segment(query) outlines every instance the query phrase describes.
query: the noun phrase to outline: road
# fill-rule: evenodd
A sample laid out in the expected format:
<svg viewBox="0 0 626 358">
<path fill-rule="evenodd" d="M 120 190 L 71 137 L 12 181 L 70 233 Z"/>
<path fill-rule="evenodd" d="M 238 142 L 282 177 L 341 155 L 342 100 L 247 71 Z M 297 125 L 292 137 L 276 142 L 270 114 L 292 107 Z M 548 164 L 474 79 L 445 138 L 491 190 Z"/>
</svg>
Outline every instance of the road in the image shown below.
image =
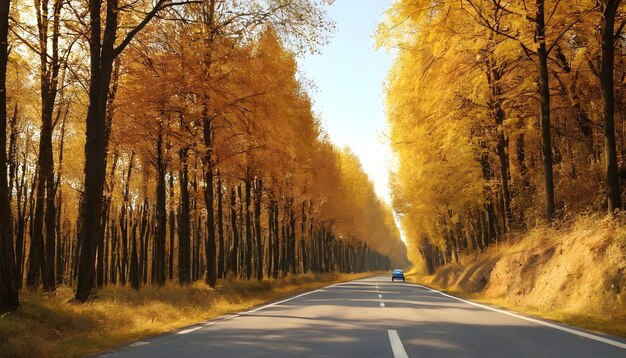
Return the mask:
<svg viewBox="0 0 626 358">
<path fill-rule="evenodd" d="M 350 357 L 367 358 L 392 357 L 396 358 L 411 357 L 626 357 L 626 340 L 583 331 L 545 321 L 520 316 L 507 312 L 465 301 L 414 284 L 391 283 L 388 277 L 375 277 L 334 285 L 236 315 L 223 317 L 151 339 L 135 343 L 130 346 L 102 355 L 102 357 L 285 357 Z"/>
</svg>

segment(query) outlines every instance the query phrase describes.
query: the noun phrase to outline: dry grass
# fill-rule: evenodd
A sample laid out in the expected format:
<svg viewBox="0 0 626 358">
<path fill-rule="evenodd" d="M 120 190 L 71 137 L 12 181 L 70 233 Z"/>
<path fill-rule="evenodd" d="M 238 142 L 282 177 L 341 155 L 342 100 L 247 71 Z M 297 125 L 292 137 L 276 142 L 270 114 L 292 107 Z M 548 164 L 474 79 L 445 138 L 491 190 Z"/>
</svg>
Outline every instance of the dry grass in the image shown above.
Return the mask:
<svg viewBox="0 0 626 358">
<path fill-rule="evenodd" d="M 483 302 L 593 330 L 626 337 L 626 226 L 622 218 L 612 219 L 593 217 L 582 217 L 567 224 L 560 223 L 550 227 L 539 227 L 515 239 L 512 243 L 492 248 L 480 255 L 464 258 L 461 263 L 444 267 L 433 277 L 413 276 L 412 279 L 460 296 Z"/>
<path fill-rule="evenodd" d="M 15 312 L 0 317 L 0 357 L 79 357 L 146 337 L 156 335 L 225 314 L 238 312 L 264 303 L 322 287 L 336 282 L 345 281 L 367 276 L 366 274 L 352 275 L 327 274 L 290 276 L 284 279 L 259 281 L 244 281 L 230 280 L 220 281 L 214 290 L 204 284 L 197 283 L 189 287 L 180 287 L 174 284 L 163 287 L 146 287 L 136 291 L 126 287 L 109 287 L 99 291 L 97 299 L 84 304 L 70 303 L 73 292 L 69 287 L 60 287 L 54 295 L 37 292 L 21 292 L 21 307 Z"/>
<path fill-rule="evenodd" d="M 470 292 L 462 290 L 458 288 L 452 289 L 433 284 L 433 276 L 421 275 L 416 273 L 411 276 L 407 276 L 407 281 L 430 287 L 441 291 L 453 296 L 472 301 L 502 308 L 526 315 L 542 318 L 601 333 L 624 337 L 626 338 L 626 312 L 616 312 L 607 316 L 601 315 L 580 314 L 568 312 L 560 309 L 547 310 L 533 305 L 522 305 L 514 303 L 507 296 L 495 298 L 486 297 L 483 292 Z"/>
</svg>

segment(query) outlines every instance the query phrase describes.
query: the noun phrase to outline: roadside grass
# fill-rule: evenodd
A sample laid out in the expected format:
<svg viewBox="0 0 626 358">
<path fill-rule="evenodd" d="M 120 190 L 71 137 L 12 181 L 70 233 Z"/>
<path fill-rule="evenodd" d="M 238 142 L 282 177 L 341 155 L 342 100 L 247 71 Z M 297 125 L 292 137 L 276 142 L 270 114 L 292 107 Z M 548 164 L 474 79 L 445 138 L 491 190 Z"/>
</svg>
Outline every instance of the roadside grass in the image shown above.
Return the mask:
<svg viewBox="0 0 626 358">
<path fill-rule="evenodd" d="M 626 314 L 611 316 L 609 318 L 580 314 L 571 313 L 560 310 L 545 311 L 537 307 L 517 305 L 509 302 L 504 298 L 489 299 L 489 298 L 472 297 L 470 295 L 469 299 L 481 303 L 505 308 L 528 315 L 542 318 L 566 324 L 572 326 L 583 328 L 587 330 L 626 338 Z"/>
<path fill-rule="evenodd" d="M 498 306 L 525 314 L 556 321 L 598 332 L 626 337 L 626 212 L 621 212 L 612 217 L 593 214 L 557 221 L 550 225 L 542 224 L 525 232 L 509 236 L 505 241 L 479 252 L 462 256 L 458 262 L 442 267 L 433 276 L 426 276 L 415 270 L 407 278 L 411 281 L 433 287 L 456 296 L 491 305 Z"/>
<path fill-rule="evenodd" d="M 266 303 L 336 283 L 371 276 L 372 273 L 360 274 L 349 274 L 297 275 L 275 280 L 247 281 L 228 279 L 219 281 L 216 288 L 212 289 L 206 284 L 199 282 L 187 287 L 181 287 L 173 283 L 162 287 L 146 286 L 137 291 L 127 287 L 109 287 L 99 290 L 94 300 L 83 304 L 72 303 L 73 289 L 67 286 L 59 287 L 54 294 L 21 291 L 21 306 L 17 311 L 0 316 L 0 357 L 81 357 L 148 337 L 164 333 L 225 314 L 235 313 Z"/>
<path fill-rule="evenodd" d="M 557 309 L 547 310 L 530 305 L 524 305 L 516 304 L 506 297 L 491 298 L 485 297 L 483 293 L 467 292 L 457 288 L 452 289 L 444 288 L 432 283 L 434 276 L 430 275 L 421 275 L 417 273 L 412 273 L 407 276 L 407 281 L 429 287 L 459 298 L 507 310 L 524 315 L 545 319 L 581 328 L 602 334 L 607 334 L 626 338 L 626 312 L 616 314 L 607 316 L 589 315 L 567 312 Z"/>
</svg>

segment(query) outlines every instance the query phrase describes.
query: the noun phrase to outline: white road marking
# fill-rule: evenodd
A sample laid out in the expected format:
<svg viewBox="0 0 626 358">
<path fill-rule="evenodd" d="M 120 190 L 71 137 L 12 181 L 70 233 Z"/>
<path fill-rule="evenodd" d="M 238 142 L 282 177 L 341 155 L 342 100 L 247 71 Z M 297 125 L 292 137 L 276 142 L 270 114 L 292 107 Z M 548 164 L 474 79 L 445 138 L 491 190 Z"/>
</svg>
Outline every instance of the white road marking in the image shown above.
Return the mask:
<svg viewBox="0 0 626 358">
<path fill-rule="evenodd" d="M 503 310 L 465 300 L 452 296 L 431 288 L 420 285 L 417 286 L 439 294 L 465 303 L 471 305 L 503 314 L 507 315 L 530 322 L 556 329 L 562 331 L 585 338 L 593 340 L 617 347 L 622 349 L 626 349 L 626 344 L 603 337 L 565 327 L 533 318 L 527 317 Z"/>
<path fill-rule="evenodd" d="M 405 350 L 398 334 L 396 330 L 388 330 L 388 334 L 393 353 L 394 357 L 395 358 L 408 358 L 408 356 Z"/>
<path fill-rule="evenodd" d="M 187 329 L 178 332 L 175 334 L 179 335 L 182 335 L 190 333 L 195 331 L 201 328 L 202 327 L 195 327 Z"/>
<path fill-rule="evenodd" d="M 296 296 L 273 303 L 266 305 L 247 311 L 225 316 L 217 317 L 207 321 L 198 323 L 206 327 L 225 321 L 231 320 L 242 316 L 251 313 L 255 312 L 287 302 L 304 296 L 312 293 L 319 292 L 323 292 L 325 289 L 346 284 L 350 284 L 355 281 L 360 281 L 358 280 L 354 280 L 352 281 L 342 282 L 333 284 L 322 288 L 317 290 L 306 292 Z M 178 335 L 183 335 L 197 330 L 203 327 L 200 326 L 186 329 L 175 333 Z M 150 344 L 150 342 L 140 341 L 128 345 L 128 347 L 133 348 L 141 346 Z M 112 352 L 106 354 L 101 357 L 103 357 L 115 354 L 118 352 Z"/>
<path fill-rule="evenodd" d="M 270 304 L 266 305 L 247 311 L 237 314 L 233 318 L 252 313 L 271 307 L 276 306 L 289 301 L 308 295 L 314 293 L 321 291 L 319 290 L 313 290 L 315 291 L 310 291 L 287 299 Z"/>
<path fill-rule="evenodd" d="M 306 292 L 296 296 L 276 302 L 262 306 L 256 308 L 248 311 L 242 312 L 235 314 L 218 317 L 200 324 L 203 325 L 199 327 L 194 327 L 183 330 L 176 333 L 178 335 L 182 335 L 190 333 L 203 327 L 209 327 L 218 323 L 225 321 L 231 320 L 241 316 L 256 312 L 268 308 L 273 307 L 292 300 L 317 292 L 323 291 L 323 290 L 331 287 L 338 286 L 344 284 L 350 283 L 351 281 L 345 282 L 333 284 L 317 290 Z M 133 344 L 139 345 L 148 344 L 147 342 L 138 342 Z M 131 345 L 132 348 L 136 346 Z"/>
<path fill-rule="evenodd" d="M 381 302 L 380 305 L 380 307 L 385 307 L 385 303 Z"/>
</svg>

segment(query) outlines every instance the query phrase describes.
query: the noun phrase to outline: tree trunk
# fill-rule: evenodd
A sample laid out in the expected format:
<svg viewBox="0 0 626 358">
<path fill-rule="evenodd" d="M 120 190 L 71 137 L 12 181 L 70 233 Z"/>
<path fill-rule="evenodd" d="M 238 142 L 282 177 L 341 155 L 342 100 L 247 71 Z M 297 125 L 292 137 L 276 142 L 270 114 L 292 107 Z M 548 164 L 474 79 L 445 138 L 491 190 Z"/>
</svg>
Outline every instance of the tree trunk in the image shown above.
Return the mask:
<svg viewBox="0 0 626 358">
<path fill-rule="evenodd" d="M 41 170 L 42 166 L 39 162 L 38 169 L 39 176 L 35 179 L 37 183 L 35 206 L 34 214 L 31 219 L 32 226 L 31 239 L 28 261 L 28 270 L 26 284 L 29 289 L 33 290 L 38 288 L 42 280 L 46 278 L 45 270 L 46 268 L 45 262 L 43 230 L 43 220 L 45 192 L 45 179 L 41 177 Z"/>
<path fill-rule="evenodd" d="M 203 132 L 204 144 L 206 148 L 203 158 L 203 168 L 205 185 L 204 196 L 207 213 L 207 221 L 206 225 L 207 231 L 207 238 L 205 250 L 206 254 L 207 276 L 206 280 L 209 285 L 214 288 L 217 280 L 216 259 L 216 248 L 214 216 L 214 193 L 213 174 L 212 151 L 212 145 L 213 133 L 212 122 L 207 113 L 207 107 L 205 109 L 203 124 Z"/>
<path fill-rule="evenodd" d="M 18 284 L 16 274 L 15 255 L 13 243 L 13 236 L 11 220 L 10 195 L 8 191 L 6 145 L 7 104 L 6 81 L 6 76 L 8 57 L 8 35 L 9 27 L 8 23 L 10 4 L 9 0 L 0 1 L 0 312 L 16 309 L 19 304 L 18 295 Z"/>
<path fill-rule="evenodd" d="M 288 244 L 287 246 L 288 241 L 286 229 L 284 213 L 283 214 L 283 219 L 280 223 L 281 242 L 280 251 L 281 251 L 280 256 L 280 267 L 282 272 L 282 276 L 285 277 L 287 273 L 288 267 Z"/>
<path fill-rule="evenodd" d="M 166 185 L 165 181 L 166 171 L 166 161 L 164 157 L 163 128 L 162 120 L 159 120 L 159 131 L 157 136 L 156 149 L 156 167 L 157 175 L 156 198 L 156 228 L 154 244 L 153 248 L 154 252 L 155 262 L 154 266 L 155 270 L 154 278 L 157 285 L 162 286 L 165 284 L 166 278 L 165 255 L 167 227 L 166 192 Z"/>
<path fill-rule="evenodd" d="M 17 177 L 18 173 L 19 163 L 17 159 L 17 149 L 18 133 L 17 124 L 19 108 L 16 101 L 14 108 L 12 118 L 9 123 L 10 130 L 9 131 L 9 142 L 7 163 L 8 169 L 8 184 L 9 202 L 13 201 L 12 200 L 13 187 L 18 187 L 17 183 Z M 5 131 L 6 134 L 6 128 Z M 28 138 L 28 132 L 27 135 Z"/>
<path fill-rule="evenodd" d="M 510 229 L 511 217 L 512 219 L 511 204 L 512 197 L 509 183 L 510 179 L 510 175 L 508 151 L 508 138 L 506 135 L 504 125 L 505 113 L 502 107 L 502 94 L 500 82 L 501 78 L 501 71 L 493 58 L 488 61 L 488 77 L 491 93 L 491 107 L 495 120 L 497 135 L 496 151 L 499 159 L 501 183 L 502 201 L 504 221 L 503 228 L 505 232 Z"/>
<path fill-rule="evenodd" d="M 225 278 L 225 274 L 226 270 L 225 265 L 226 260 L 225 257 L 225 250 L 226 238 L 224 234 L 223 205 L 223 195 L 222 184 L 220 174 L 218 169 L 217 174 L 218 177 L 217 182 L 217 209 L 218 231 L 219 238 L 218 261 L 218 270 L 217 274 L 219 278 Z"/>
<path fill-rule="evenodd" d="M 541 130 L 545 188 L 546 212 L 546 217 L 548 221 L 552 221 L 554 217 L 555 206 L 554 201 L 553 162 L 552 153 L 550 107 L 550 97 L 548 61 L 548 54 L 546 46 L 544 4 L 545 0 L 536 0 L 537 9 L 536 18 L 536 31 L 537 41 L 539 42 L 537 52 L 539 59 L 539 87 L 541 114 Z"/>
<path fill-rule="evenodd" d="M 230 255 L 229 264 L 229 271 L 234 273 L 237 277 L 239 266 L 238 267 L 239 245 L 239 238 L 237 224 L 236 196 L 236 190 L 233 186 L 230 191 L 230 206 L 231 212 L 230 216 L 233 239 L 233 243 Z"/>
<path fill-rule="evenodd" d="M 254 211 L 254 224 L 255 228 L 256 248 L 256 267 L 257 279 L 262 281 L 263 277 L 263 265 L 264 261 L 263 256 L 263 241 L 261 235 L 261 222 L 260 224 L 261 208 L 262 192 L 263 184 L 261 179 L 257 178 L 255 181 L 255 188 Z"/>
<path fill-rule="evenodd" d="M 190 222 L 190 207 L 188 169 L 188 149 L 184 148 L 179 150 L 180 166 L 179 178 L 180 182 L 180 200 L 178 218 L 178 235 L 179 239 L 178 258 L 178 272 L 179 284 L 183 285 L 187 285 L 191 283 L 191 258 L 190 243 L 191 239 Z"/>
<path fill-rule="evenodd" d="M 57 284 L 62 284 L 64 274 L 63 270 L 64 264 L 64 260 L 67 260 L 67 255 L 64 255 L 64 249 L 68 242 L 62 242 L 63 237 L 61 231 L 62 208 L 63 200 L 62 191 L 59 189 L 61 181 L 61 175 L 63 167 L 63 162 L 65 139 L 67 117 L 69 112 L 69 104 L 66 108 L 61 126 L 61 135 L 59 147 L 59 155 L 57 176 L 55 182 L 55 193 L 57 193 L 56 203 L 56 207 L 58 210 L 55 220 L 55 230 L 57 238 L 56 263 L 56 275 L 55 279 Z"/>
<path fill-rule="evenodd" d="M 131 287 L 134 289 L 139 289 L 140 285 L 140 277 L 141 275 L 140 270 L 138 253 L 137 248 L 137 227 L 139 218 L 133 221 L 133 224 L 131 234 L 131 247 L 130 268 L 129 266 L 130 273 L 130 277 Z"/>
<path fill-rule="evenodd" d="M 274 265 L 272 275 L 273 278 L 277 278 L 278 276 L 280 265 L 280 248 L 279 243 L 281 242 L 280 238 L 279 227 L 279 207 L 277 202 L 273 201 L 274 210 L 273 211 L 273 218 L 274 222 L 273 226 L 274 230 L 274 246 L 273 248 L 274 252 L 273 257 L 273 261 Z"/>
<path fill-rule="evenodd" d="M 168 260 L 169 258 L 168 267 L 168 279 L 172 281 L 174 274 L 174 255 L 175 247 L 174 243 L 175 241 L 176 227 L 176 223 L 174 205 L 174 177 L 173 173 L 170 173 L 169 181 L 170 195 L 170 202 L 169 219 L 168 217 L 170 233 L 169 238 L 169 247 Z"/>
<path fill-rule="evenodd" d="M 245 254 L 244 229 L 244 217 L 245 219 L 244 211 L 244 207 L 243 192 L 242 188 L 243 184 L 241 182 L 237 187 L 238 209 L 238 226 L 240 242 L 238 257 L 239 267 L 239 277 L 244 277 L 245 273 L 244 264 L 245 266 Z"/>
<path fill-rule="evenodd" d="M 253 246 L 252 239 L 253 241 L 252 233 L 251 212 L 250 208 L 251 200 L 251 184 L 247 178 L 245 181 L 245 231 L 246 235 L 245 254 L 245 273 L 248 280 L 252 277 L 252 256 Z"/>
<path fill-rule="evenodd" d="M 141 213 L 141 221 L 139 243 L 139 255 L 138 272 L 138 279 L 142 281 L 145 285 L 147 282 L 147 255 L 148 251 L 147 244 L 147 238 L 149 235 L 148 230 L 149 232 L 149 212 L 148 214 L 149 208 L 148 201 L 147 197 L 144 197 L 144 202 L 142 206 Z"/>
<path fill-rule="evenodd" d="M 134 150 L 131 154 L 125 180 L 125 184 L 123 194 L 123 201 L 119 219 L 120 223 L 121 237 L 122 252 L 120 276 L 122 286 L 126 284 L 126 274 L 129 266 L 128 257 L 129 236 L 136 234 L 133 232 L 129 235 L 129 228 L 130 219 L 127 214 L 130 207 L 130 183 L 134 161 L 135 152 L 134 154 Z M 133 236 L 133 240 L 137 239 Z"/>
<path fill-rule="evenodd" d="M 104 35 L 101 43 L 101 12 L 101 2 L 97 0 L 89 0 L 90 26 L 90 74 L 89 103 L 86 121 L 85 165 L 84 193 L 81 202 L 81 217 L 80 248 L 77 286 L 75 298 L 80 301 L 86 301 L 90 296 L 94 287 L 95 269 L 94 264 L 99 235 L 101 228 L 101 218 L 103 202 L 104 176 L 105 176 L 107 147 L 105 117 L 109 86 L 111 79 L 114 56 L 113 49 L 115 41 L 117 26 L 117 0 L 112 0 L 107 3 L 106 21 Z"/>
<path fill-rule="evenodd" d="M 147 13 L 141 22 L 127 34 L 125 38 L 116 46 L 116 41 L 119 9 L 117 0 L 107 0 L 106 5 L 106 12 L 102 11 L 102 1 L 96 0 L 89 0 L 88 4 L 90 29 L 89 34 L 90 58 L 90 69 L 89 102 L 86 120 L 85 166 L 84 192 L 81 199 L 80 220 L 80 240 L 78 271 L 78 278 L 75 299 L 85 302 L 90 296 L 94 287 L 94 267 L 98 235 L 101 227 L 100 216 L 102 212 L 104 181 L 106 166 L 108 136 L 106 116 L 114 59 L 120 54 L 138 32 L 151 20 L 162 7 L 165 0 L 158 0 L 151 11 Z M 106 18 L 103 23 L 102 13 L 106 13 Z M 104 32 L 101 31 L 104 22 Z"/>
<path fill-rule="evenodd" d="M 40 68 L 41 124 L 38 161 L 39 177 L 37 188 L 33 235 L 32 239 L 35 248 L 29 256 L 30 260 L 28 286 L 34 289 L 38 284 L 40 271 L 45 291 L 55 291 L 55 266 L 56 234 L 55 209 L 56 191 L 54 171 L 54 163 L 52 145 L 53 117 L 57 93 L 59 68 L 58 47 L 60 13 L 63 2 L 56 0 L 54 4 L 52 38 L 49 39 L 49 29 L 48 2 L 36 2 L 36 7 L 39 42 Z M 52 55 L 48 50 L 49 40 L 52 45 Z"/>
<path fill-rule="evenodd" d="M 600 6 L 602 14 L 601 31 L 601 45 L 602 49 L 600 78 L 603 109 L 605 156 L 607 201 L 609 214 L 613 214 L 615 210 L 621 208 L 621 195 L 619 181 L 619 175 L 617 163 L 617 154 L 615 137 L 614 118 L 615 105 L 614 88 L 615 35 L 614 28 L 616 14 L 619 7 L 620 0 L 600 0 Z"/>
<path fill-rule="evenodd" d="M 308 259 L 307 254 L 305 237 L 306 237 L 307 218 L 305 208 L 306 210 L 306 201 L 303 201 L 302 205 L 301 218 L 301 235 L 300 246 L 301 250 L 302 262 L 303 273 L 307 273 L 309 268 L 308 267 Z"/>
<path fill-rule="evenodd" d="M 290 245 L 290 266 L 291 272 L 294 276 L 297 272 L 297 260 L 296 253 L 297 255 L 296 240 L 296 219 L 293 206 L 294 205 L 290 204 L 289 215 L 289 226 L 288 233 Z"/>
<path fill-rule="evenodd" d="M 268 212 L 267 218 L 268 216 L 268 241 L 267 245 L 268 249 L 267 255 L 267 276 L 272 277 L 273 268 L 274 252 L 274 247 L 276 243 L 274 239 L 274 221 L 273 217 L 274 213 L 273 204 L 273 200 L 270 192 L 267 210 Z"/>
<path fill-rule="evenodd" d="M 26 222 L 27 209 L 28 199 L 26 185 L 26 178 L 27 156 L 25 152 L 24 157 L 24 161 L 22 164 L 22 173 L 17 190 L 17 217 L 18 221 L 16 227 L 16 247 L 15 251 L 16 257 L 17 273 L 18 287 L 21 288 L 22 284 L 24 266 L 25 246 Z M 28 135 L 28 131 L 27 133 L 26 145 L 28 146 L 29 142 Z"/>
</svg>

